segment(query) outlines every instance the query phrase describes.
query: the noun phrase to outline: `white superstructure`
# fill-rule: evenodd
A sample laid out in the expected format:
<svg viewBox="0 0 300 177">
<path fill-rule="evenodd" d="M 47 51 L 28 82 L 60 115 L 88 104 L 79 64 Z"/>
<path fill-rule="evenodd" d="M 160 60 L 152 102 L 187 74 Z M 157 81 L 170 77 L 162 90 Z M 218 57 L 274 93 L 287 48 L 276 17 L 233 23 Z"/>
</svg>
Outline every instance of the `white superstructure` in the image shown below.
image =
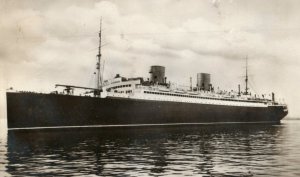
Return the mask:
<svg viewBox="0 0 300 177">
<path fill-rule="evenodd" d="M 143 79 L 137 78 L 128 79 L 119 77 L 105 82 L 103 87 L 103 91 L 101 94 L 101 98 L 110 97 L 114 97 L 132 99 L 148 100 L 157 101 L 182 102 L 200 104 L 205 104 L 224 105 L 233 106 L 256 107 L 267 107 L 276 103 L 269 99 L 264 99 L 258 98 L 248 95 L 239 95 L 235 93 L 230 92 L 226 93 L 209 91 L 193 91 L 171 88 L 166 85 L 143 85 L 142 80 Z"/>
</svg>

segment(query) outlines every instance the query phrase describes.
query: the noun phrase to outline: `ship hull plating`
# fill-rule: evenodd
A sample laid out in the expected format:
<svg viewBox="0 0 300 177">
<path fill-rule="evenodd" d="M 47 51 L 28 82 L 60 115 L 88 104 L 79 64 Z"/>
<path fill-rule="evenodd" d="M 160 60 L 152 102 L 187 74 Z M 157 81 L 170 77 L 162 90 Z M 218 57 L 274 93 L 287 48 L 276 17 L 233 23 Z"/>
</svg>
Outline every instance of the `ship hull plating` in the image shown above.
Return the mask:
<svg viewBox="0 0 300 177">
<path fill-rule="evenodd" d="M 232 123 L 267 122 L 279 122 L 287 113 L 282 106 L 258 107 L 245 107 L 239 106 L 217 105 L 189 103 L 161 101 L 157 101 L 117 98 L 100 98 L 76 96 L 67 95 L 49 94 L 17 93 L 7 93 L 7 120 L 9 129 L 18 128 L 53 127 L 78 126 L 122 126 L 145 125 L 180 124 L 215 123 Z"/>
</svg>

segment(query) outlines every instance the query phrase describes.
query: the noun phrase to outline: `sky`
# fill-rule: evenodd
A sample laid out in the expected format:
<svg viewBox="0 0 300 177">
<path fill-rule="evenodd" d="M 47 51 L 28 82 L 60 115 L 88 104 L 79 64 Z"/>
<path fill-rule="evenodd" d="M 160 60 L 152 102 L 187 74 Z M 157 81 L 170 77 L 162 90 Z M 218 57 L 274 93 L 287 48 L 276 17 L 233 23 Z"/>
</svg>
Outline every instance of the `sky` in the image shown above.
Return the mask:
<svg viewBox="0 0 300 177">
<path fill-rule="evenodd" d="M 69 84 L 90 87 L 95 86 L 95 66 L 99 40 L 98 35 L 101 17 L 102 19 L 102 33 L 103 39 L 102 56 L 104 67 L 104 78 L 108 79 L 118 74 L 127 77 L 148 77 L 149 67 L 153 65 L 162 65 L 166 67 L 167 80 L 183 85 L 188 85 L 191 77 L 195 86 L 196 74 L 200 72 L 210 73 L 213 86 L 226 90 L 237 90 L 239 83 L 244 89 L 245 63 L 245 58 L 248 57 L 251 93 L 268 94 L 275 92 L 277 100 L 289 104 L 289 117 L 300 117 L 300 94 L 298 93 L 300 73 L 300 10 L 300 1 L 294 0 L 153 0 L 59 0 L 0 0 L 0 117 L 6 117 L 5 91 L 12 86 L 16 90 L 31 90 L 39 92 L 48 92 L 54 90 L 54 84 Z"/>
</svg>

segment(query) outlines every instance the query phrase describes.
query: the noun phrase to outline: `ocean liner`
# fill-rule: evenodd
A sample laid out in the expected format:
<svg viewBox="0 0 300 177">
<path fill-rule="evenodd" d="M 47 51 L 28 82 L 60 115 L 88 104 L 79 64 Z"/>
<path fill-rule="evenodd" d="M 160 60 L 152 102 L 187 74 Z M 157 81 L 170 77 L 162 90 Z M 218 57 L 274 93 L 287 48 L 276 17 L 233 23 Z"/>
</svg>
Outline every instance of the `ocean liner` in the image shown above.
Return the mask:
<svg viewBox="0 0 300 177">
<path fill-rule="evenodd" d="M 277 103 L 273 92 L 271 97 L 261 96 L 249 93 L 248 82 L 248 72 L 246 66 L 245 91 L 242 92 L 239 85 L 237 92 L 232 91 L 228 92 L 215 89 L 210 82 L 210 74 L 202 73 L 197 73 L 197 86 L 183 87 L 178 86 L 167 81 L 167 77 L 165 77 L 165 67 L 161 66 L 150 66 L 150 76 L 147 80 L 141 77 L 133 78 L 125 78 L 118 74 L 114 78 L 104 81 L 101 70 L 101 28 L 100 26 L 99 39 L 99 48 L 97 58 L 97 83 L 95 88 L 81 87 L 77 86 L 56 84 L 56 87 L 64 87 L 62 92 L 55 91 L 50 93 L 39 93 L 20 91 L 7 91 L 6 95 L 7 101 L 7 121 L 9 130 L 22 129 L 81 127 L 143 126 L 209 124 L 234 123 L 277 123 L 288 114 L 287 104 Z M 84 93 L 78 94 L 74 93 L 74 89 L 81 89 Z"/>
</svg>

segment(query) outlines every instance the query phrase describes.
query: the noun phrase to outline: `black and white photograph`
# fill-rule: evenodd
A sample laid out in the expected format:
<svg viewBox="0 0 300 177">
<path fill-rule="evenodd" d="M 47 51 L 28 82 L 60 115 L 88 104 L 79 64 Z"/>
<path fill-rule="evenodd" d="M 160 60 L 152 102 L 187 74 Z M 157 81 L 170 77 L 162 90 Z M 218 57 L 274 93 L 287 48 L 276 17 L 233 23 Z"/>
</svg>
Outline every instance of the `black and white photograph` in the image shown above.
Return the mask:
<svg viewBox="0 0 300 177">
<path fill-rule="evenodd" d="M 300 77 L 300 1 L 296 0 L 0 0 L 0 176 L 154 176 L 244 177 L 261 176 L 295 177 L 300 176 Z"/>
</svg>

